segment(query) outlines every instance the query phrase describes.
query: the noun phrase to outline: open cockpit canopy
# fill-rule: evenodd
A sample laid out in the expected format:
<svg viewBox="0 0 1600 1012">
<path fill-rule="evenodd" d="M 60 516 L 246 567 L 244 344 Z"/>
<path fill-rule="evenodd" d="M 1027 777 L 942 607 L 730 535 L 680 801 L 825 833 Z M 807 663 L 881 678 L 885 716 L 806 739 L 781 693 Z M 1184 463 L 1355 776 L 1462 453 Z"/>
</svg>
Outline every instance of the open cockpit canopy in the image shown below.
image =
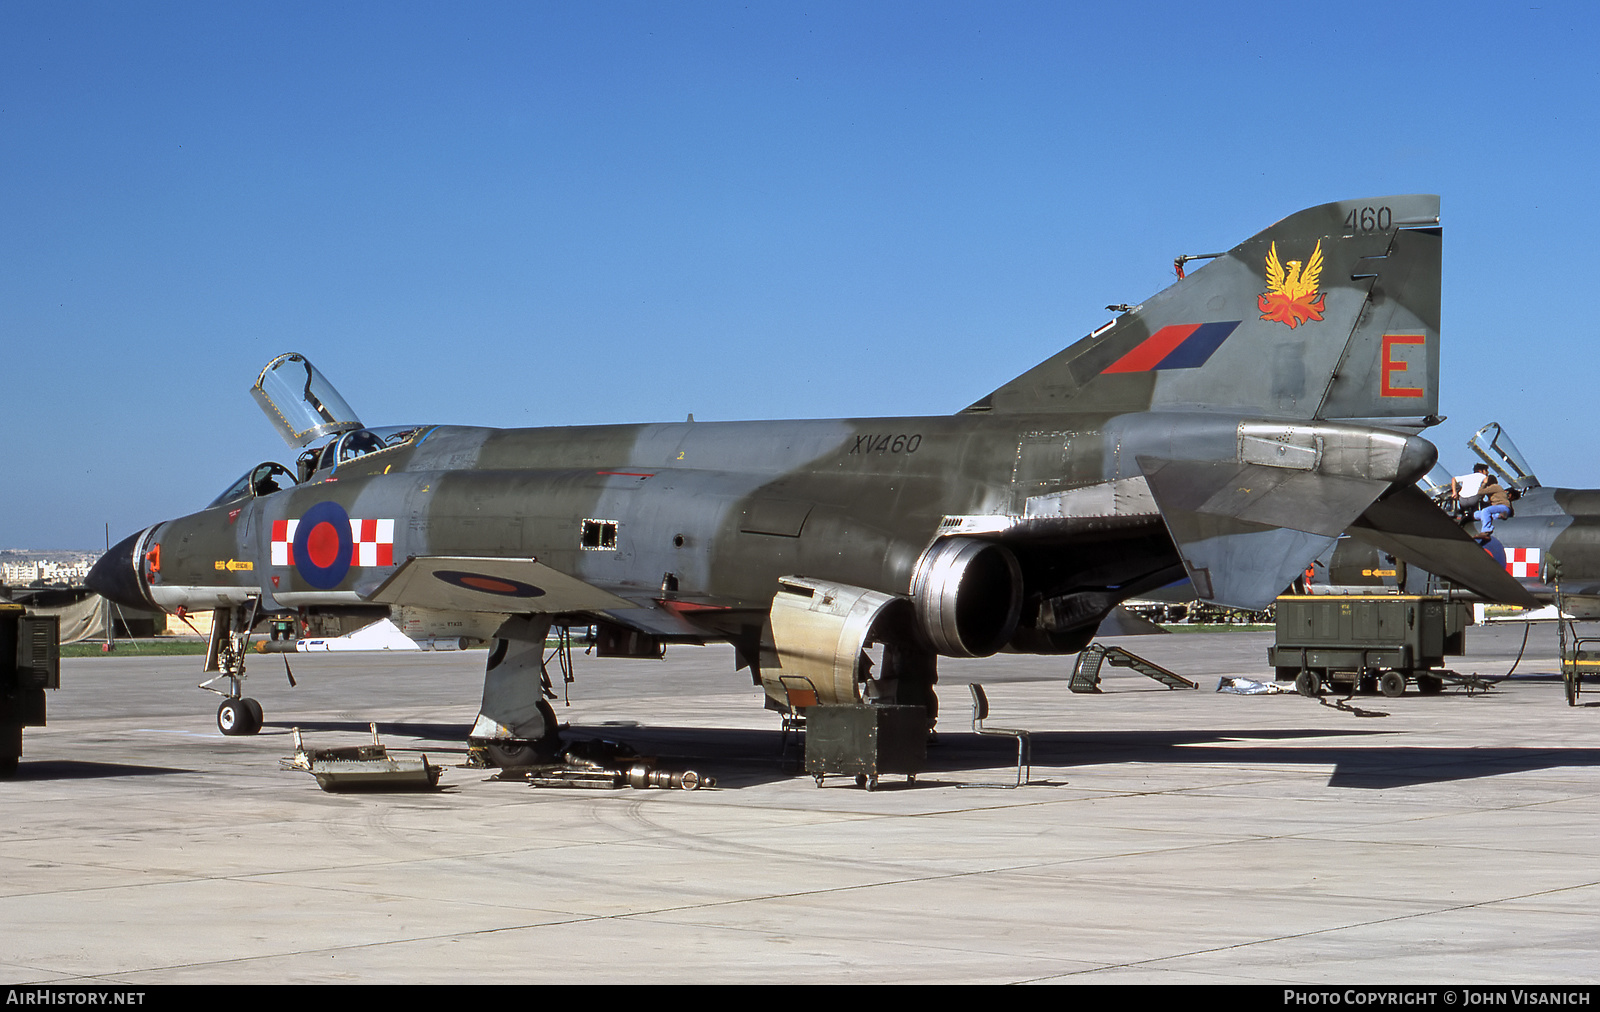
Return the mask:
<svg viewBox="0 0 1600 1012">
<path fill-rule="evenodd" d="M 1507 488 L 1529 489 L 1539 486 L 1539 481 L 1529 465 L 1526 458 L 1498 423 L 1492 422 L 1476 432 L 1468 441 L 1468 445 L 1500 478 Z"/>
<path fill-rule="evenodd" d="M 362 424 L 353 410 L 333 386 L 304 356 L 297 353 L 284 353 L 272 359 L 262 371 L 251 390 L 252 395 L 279 433 L 291 447 L 298 448 L 331 435 L 362 429 Z"/>
<path fill-rule="evenodd" d="M 303 482 L 319 471 L 334 472 L 342 464 L 366 455 L 401 446 L 424 437 L 431 426 L 394 426 L 370 429 L 363 426 L 358 416 L 327 378 L 303 355 L 289 351 L 271 359 L 259 375 L 250 392 L 280 435 L 292 448 L 307 448 L 297 457 L 295 472 L 271 461 L 257 466 L 229 487 L 212 505 L 266 494 Z"/>
</svg>

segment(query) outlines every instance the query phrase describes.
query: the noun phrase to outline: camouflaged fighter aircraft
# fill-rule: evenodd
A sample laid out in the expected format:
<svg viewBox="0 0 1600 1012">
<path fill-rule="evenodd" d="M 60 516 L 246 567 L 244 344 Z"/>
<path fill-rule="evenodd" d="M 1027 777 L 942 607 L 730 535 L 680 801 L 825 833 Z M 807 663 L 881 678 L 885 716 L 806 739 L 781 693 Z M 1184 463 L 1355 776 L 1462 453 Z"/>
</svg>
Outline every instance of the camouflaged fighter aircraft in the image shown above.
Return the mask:
<svg viewBox="0 0 1600 1012">
<path fill-rule="evenodd" d="M 1414 487 L 1437 450 L 1417 432 L 1437 421 L 1441 247 L 1437 196 L 1341 201 L 1294 213 L 953 416 L 517 429 L 423 425 L 366 429 L 318 372 L 299 354 L 269 364 L 252 391 L 288 441 L 309 447 L 296 471 L 263 463 L 193 516 L 165 521 L 125 539 L 93 567 L 90 583 L 109 598 L 139 607 L 217 609 L 209 668 L 229 683 L 218 723 L 237 734 L 260 728 L 260 705 L 242 698 L 243 646 L 258 615 L 297 611 L 304 621 L 340 614 L 390 615 L 417 638 L 445 631 L 491 640 L 481 711 L 471 739 L 504 765 L 552 746 L 557 722 L 544 697 L 545 643 L 552 626 L 599 625 L 602 653 L 657 657 L 667 643 L 730 642 L 773 708 L 786 706 L 786 685 L 808 684 L 822 700 L 921 703 L 932 713 L 938 656 L 981 657 L 1003 650 L 1052 654 L 1081 650 L 1117 602 L 1187 577 L 1204 600 L 1248 608 L 1264 607 L 1345 529 L 1495 598 L 1517 602 L 1527 593 Z"/>
<path fill-rule="evenodd" d="M 1483 546 L 1538 602 L 1554 604 L 1559 586 L 1564 613 L 1582 619 L 1600 618 L 1600 489 L 1544 488 L 1523 455 L 1498 423 L 1490 423 L 1476 432 L 1466 444 L 1518 498 L 1512 503 L 1513 515 L 1495 521 L 1492 536 Z M 1325 565 L 1319 562 L 1311 589 L 1318 592 L 1369 590 L 1375 585 L 1405 588 L 1410 593 L 1428 593 L 1437 583 L 1432 574 L 1418 566 L 1403 566 L 1378 554 L 1371 546 L 1349 539 L 1339 540 Z M 1449 475 L 1439 475 L 1424 482 L 1437 500 L 1448 505 Z M 1469 512 L 1459 519 L 1470 530 L 1478 529 Z"/>
</svg>

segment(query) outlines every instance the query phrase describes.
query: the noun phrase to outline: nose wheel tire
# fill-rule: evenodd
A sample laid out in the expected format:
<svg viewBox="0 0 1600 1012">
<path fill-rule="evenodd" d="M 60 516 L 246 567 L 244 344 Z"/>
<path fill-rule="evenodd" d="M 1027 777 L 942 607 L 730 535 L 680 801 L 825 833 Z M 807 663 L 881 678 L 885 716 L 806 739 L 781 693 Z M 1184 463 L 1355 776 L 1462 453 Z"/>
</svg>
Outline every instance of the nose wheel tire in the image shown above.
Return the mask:
<svg viewBox="0 0 1600 1012">
<path fill-rule="evenodd" d="M 264 715 L 260 704 L 252 698 L 243 699 L 230 697 L 224 700 L 219 706 L 217 713 L 217 726 L 224 735 L 231 736 L 253 735 L 259 732 L 263 724 Z"/>
</svg>

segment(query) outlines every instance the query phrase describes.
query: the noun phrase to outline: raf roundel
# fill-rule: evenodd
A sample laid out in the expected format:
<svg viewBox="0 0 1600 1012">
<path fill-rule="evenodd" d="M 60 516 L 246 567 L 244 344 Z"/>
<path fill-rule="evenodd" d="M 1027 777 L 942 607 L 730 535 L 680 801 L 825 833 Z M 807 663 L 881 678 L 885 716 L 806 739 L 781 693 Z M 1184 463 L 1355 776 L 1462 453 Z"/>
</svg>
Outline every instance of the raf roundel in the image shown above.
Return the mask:
<svg viewBox="0 0 1600 1012">
<path fill-rule="evenodd" d="M 432 574 L 438 579 L 449 584 L 471 590 L 500 596 L 520 598 L 533 598 L 543 596 L 545 592 L 540 588 L 523 582 L 500 577 L 462 571 L 441 570 Z"/>
<path fill-rule="evenodd" d="M 343 508 L 335 502 L 325 501 L 314 506 L 301 517 L 293 535 L 292 557 L 294 567 L 304 580 L 316 589 L 330 589 L 338 585 L 348 573 L 352 561 L 353 543 L 350 518 Z"/>
</svg>

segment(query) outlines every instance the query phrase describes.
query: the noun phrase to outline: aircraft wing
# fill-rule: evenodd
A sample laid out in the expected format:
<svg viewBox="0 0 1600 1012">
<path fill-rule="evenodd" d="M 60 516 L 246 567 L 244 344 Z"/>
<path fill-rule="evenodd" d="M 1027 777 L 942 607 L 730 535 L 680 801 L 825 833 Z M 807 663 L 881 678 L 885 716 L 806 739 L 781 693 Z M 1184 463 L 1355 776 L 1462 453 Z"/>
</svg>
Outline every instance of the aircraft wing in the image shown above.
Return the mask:
<svg viewBox="0 0 1600 1012">
<path fill-rule="evenodd" d="M 399 604 L 448 611 L 531 614 L 605 611 L 636 608 L 637 604 L 532 559 L 434 556 L 409 558 L 368 597 L 375 603 L 394 605 Z"/>
<path fill-rule="evenodd" d="M 1487 552 L 1414 486 L 1406 486 L 1371 504 L 1347 530 L 1350 535 L 1432 573 L 1443 576 L 1492 601 L 1537 608 L 1540 603 Z"/>
</svg>

